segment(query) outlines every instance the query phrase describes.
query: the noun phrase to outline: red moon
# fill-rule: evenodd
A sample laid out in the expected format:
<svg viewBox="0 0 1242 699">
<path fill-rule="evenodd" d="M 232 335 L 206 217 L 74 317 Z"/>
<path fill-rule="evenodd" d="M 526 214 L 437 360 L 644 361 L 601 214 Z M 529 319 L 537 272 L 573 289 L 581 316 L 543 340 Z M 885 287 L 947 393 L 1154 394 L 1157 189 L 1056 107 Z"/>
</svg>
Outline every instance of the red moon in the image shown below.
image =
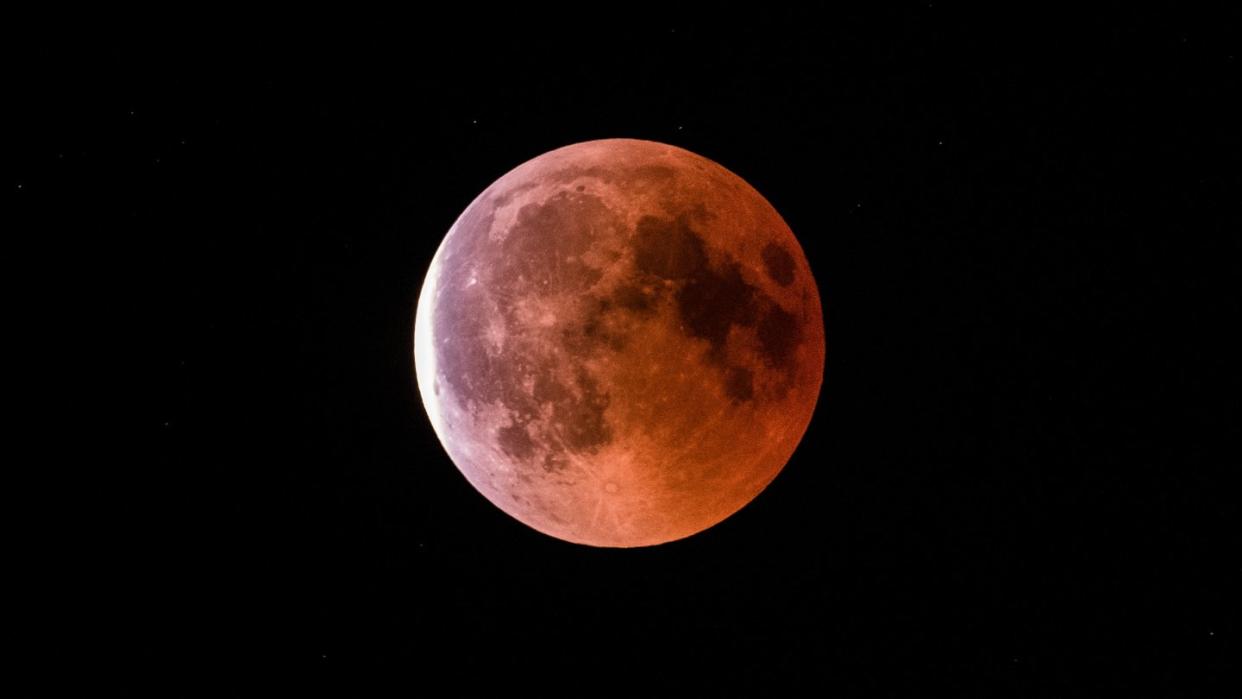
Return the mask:
<svg viewBox="0 0 1242 699">
<path fill-rule="evenodd" d="M 574 144 L 536 157 L 504 175 L 475 199 L 452 226 L 434 257 L 418 299 L 414 341 L 417 381 L 426 410 L 445 450 L 470 483 L 498 508 L 540 532 L 568 541 L 602 547 L 649 546 L 686 537 L 715 525 L 747 504 L 781 472 L 807 428 L 822 384 L 825 348 L 821 302 L 805 256 L 788 225 L 754 188 L 718 164 L 680 148 L 648 141 L 613 139 Z"/>
</svg>

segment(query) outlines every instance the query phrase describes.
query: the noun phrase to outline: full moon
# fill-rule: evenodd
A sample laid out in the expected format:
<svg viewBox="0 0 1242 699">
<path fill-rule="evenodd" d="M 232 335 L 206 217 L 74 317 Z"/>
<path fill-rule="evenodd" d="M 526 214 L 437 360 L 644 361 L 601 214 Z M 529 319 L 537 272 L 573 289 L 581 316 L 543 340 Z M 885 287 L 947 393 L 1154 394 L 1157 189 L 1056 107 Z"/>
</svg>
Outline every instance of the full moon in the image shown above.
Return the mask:
<svg viewBox="0 0 1242 699">
<path fill-rule="evenodd" d="M 574 144 L 538 156 L 500 177 L 465 209 L 437 249 L 419 295 L 414 332 L 415 369 L 422 400 L 443 448 L 474 488 L 500 509 L 534 529 L 562 540 L 601 547 L 647 547 L 705 531 L 745 506 L 780 473 L 806 431 L 821 387 L 825 354 L 821 301 L 804 253 L 787 224 L 759 192 L 724 167 L 683 149 L 649 141 L 613 139 Z"/>
</svg>

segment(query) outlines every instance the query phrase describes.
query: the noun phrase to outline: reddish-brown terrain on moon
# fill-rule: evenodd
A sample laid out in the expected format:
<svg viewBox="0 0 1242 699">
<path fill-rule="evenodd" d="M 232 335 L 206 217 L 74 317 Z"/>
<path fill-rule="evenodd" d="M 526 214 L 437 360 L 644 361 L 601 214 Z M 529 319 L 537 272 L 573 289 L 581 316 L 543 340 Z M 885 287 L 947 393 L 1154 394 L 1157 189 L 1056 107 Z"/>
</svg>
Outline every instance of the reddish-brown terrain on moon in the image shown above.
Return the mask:
<svg viewBox="0 0 1242 699">
<path fill-rule="evenodd" d="M 415 329 L 415 360 L 420 393 L 435 430 L 451 458 L 474 487 L 502 510 L 541 532 L 576 543 L 617 547 L 653 545 L 689 536 L 720 522 L 752 500 L 782 470 L 807 428 L 822 383 L 824 335 L 820 298 L 805 257 L 788 226 L 768 202 L 742 179 L 712 161 L 670 145 L 617 138 L 581 143 L 546 153 L 505 174 L 476 198 L 453 225 L 433 259 L 418 301 Z"/>
</svg>

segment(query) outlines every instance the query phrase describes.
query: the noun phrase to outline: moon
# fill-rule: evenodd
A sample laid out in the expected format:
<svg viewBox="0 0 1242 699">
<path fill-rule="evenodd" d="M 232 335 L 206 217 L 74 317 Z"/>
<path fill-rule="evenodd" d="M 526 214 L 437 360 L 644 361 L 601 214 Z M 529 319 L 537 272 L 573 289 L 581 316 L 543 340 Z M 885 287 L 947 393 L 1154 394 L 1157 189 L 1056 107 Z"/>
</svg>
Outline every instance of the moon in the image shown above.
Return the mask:
<svg viewBox="0 0 1242 699">
<path fill-rule="evenodd" d="M 610 139 L 574 144 L 540 155 L 505 174 L 477 197 L 450 228 L 431 263 L 417 302 L 413 348 L 418 387 L 435 432 L 455 465 L 479 493 L 518 521 L 561 540 L 602 547 L 652 546 L 696 534 L 724 520 L 756 497 L 782 470 L 806 431 L 822 385 L 825 349 L 821 301 L 805 255 L 787 224 L 759 192 L 717 163 L 674 146 L 642 140 Z"/>
</svg>

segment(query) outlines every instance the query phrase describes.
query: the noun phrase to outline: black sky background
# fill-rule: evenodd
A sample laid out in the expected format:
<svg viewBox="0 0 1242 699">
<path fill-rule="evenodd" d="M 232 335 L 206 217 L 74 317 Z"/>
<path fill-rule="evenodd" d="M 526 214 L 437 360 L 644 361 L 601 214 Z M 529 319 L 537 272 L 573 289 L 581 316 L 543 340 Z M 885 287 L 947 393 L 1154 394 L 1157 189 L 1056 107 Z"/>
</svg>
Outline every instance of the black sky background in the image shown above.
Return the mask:
<svg viewBox="0 0 1242 699">
<path fill-rule="evenodd" d="M 334 696 L 428 693 L 442 680 L 454 687 L 700 695 L 719 688 L 820 689 L 848 696 L 1078 696 L 1137 689 L 1163 696 L 1213 694 L 1237 679 L 1239 562 L 1237 345 L 1232 339 L 1239 316 L 1239 15 L 1223 11 L 980 16 L 937 1 L 893 9 L 745 18 L 725 29 L 688 12 L 582 21 L 579 31 L 415 18 L 383 31 L 152 32 L 145 41 L 34 40 L 11 60 L 7 188 L 20 226 L 10 230 L 14 314 L 29 341 L 15 342 L 23 419 L 51 434 L 10 478 L 18 606 L 33 619 L 25 646 L 47 678 L 74 675 L 79 650 L 104 661 L 90 679 L 103 695 L 269 695 L 273 688 L 305 687 Z M 803 443 L 780 477 L 744 511 L 699 536 L 647 550 L 598 550 L 556 542 L 506 517 L 471 489 L 440 448 L 419 403 L 411 358 L 413 309 L 427 265 L 455 217 L 496 177 L 555 146 L 604 136 L 646 138 L 689 148 L 738 173 L 772 201 L 802 242 L 823 297 L 828 348 L 823 394 Z"/>
</svg>

